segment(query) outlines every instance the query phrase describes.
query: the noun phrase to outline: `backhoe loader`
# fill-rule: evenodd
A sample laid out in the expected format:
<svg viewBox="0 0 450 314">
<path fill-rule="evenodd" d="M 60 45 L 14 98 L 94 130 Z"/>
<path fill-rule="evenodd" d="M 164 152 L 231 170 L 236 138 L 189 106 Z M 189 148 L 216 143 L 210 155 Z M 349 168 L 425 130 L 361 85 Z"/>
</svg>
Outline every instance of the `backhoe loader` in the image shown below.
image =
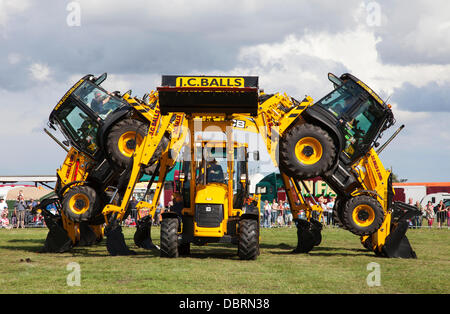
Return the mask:
<svg viewBox="0 0 450 314">
<path fill-rule="evenodd" d="M 131 156 L 146 136 L 153 136 L 157 134 L 160 117 L 158 106 L 151 96 L 146 95 L 143 100 L 131 96 L 131 90 L 122 95 L 117 91 L 110 94 L 99 85 L 107 78 L 106 73 L 98 77 L 87 75 L 82 78 L 65 94 L 52 111 L 49 118 L 49 127 L 55 130 L 59 129 L 66 139 L 62 144 L 46 130 L 45 130 L 56 142 L 68 152 L 63 164 L 57 171 L 56 196 L 47 200 L 41 205 L 47 225 L 50 230 L 43 251 L 60 252 L 68 250 L 74 245 L 90 245 L 103 239 L 105 216 L 101 214 L 105 204 L 114 204 L 120 201 L 129 173 L 128 165 L 132 162 Z M 156 166 L 156 162 L 167 144 L 169 133 L 166 133 L 147 166 L 143 168 L 143 173 L 152 174 Z M 45 208 L 53 202 L 57 210 L 57 216 Z M 139 223 L 141 225 L 149 225 L 148 219 Z M 70 145 L 70 150 L 65 147 Z"/>
<path fill-rule="evenodd" d="M 152 96 L 154 105 L 158 105 L 161 114 L 158 118 L 157 131 L 142 138 L 140 145 L 134 146 L 125 169 L 121 191 L 116 202 L 111 201 L 101 210 L 108 227 L 113 229 L 126 215 L 129 199 L 136 183 L 144 171 L 150 166 L 153 156 L 158 156 L 149 185 L 158 177 L 158 187 L 151 204 L 140 202 L 139 206 L 150 207 L 153 215 L 167 173 L 178 158 L 188 134 L 192 164 L 184 183 L 183 207 L 181 212 L 166 212 L 162 222 L 167 234 L 162 235 L 161 256 L 175 257 L 180 252 L 188 252 L 187 243 L 220 242 L 238 225 L 236 235 L 240 234 L 244 214 L 231 205 L 231 190 L 228 186 L 228 195 L 221 198 L 221 190 L 211 184 L 197 184 L 194 180 L 206 177 L 205 168 L 201 166 L 208 156 L 202 157 L 202 163 L 195 164 L 194 129 L 204 131 L 208 127 L 218 127 L 226 136 L 227 156 L 240 145 L 233 140 L 232 131 L 239 130 L 260 133 L 275 166 L 280 169 L 297 228 L 298 244 L 294 252 L 306 253 L 321 242 L 321 224 L 311 214 L 317 205 L 310 205 L 301 197 L 299 185 L 305 180 L 319 176 L 331 186 L 338 196 L 334 211 L 343 227 L 360 237 L 363 244 L 378 254 L 389 257 L 416 257 L 406 237 L 405 219 L 415 211 L 405 204 L 392 202 L 393 192 L 390 173 L 382 165 L 375 150 L 382 133 L 395 123 L 391 108 L 363 82 L 348 73 L 338 77 L 330 73 L 328 77 L 334 85 L 334 90 L 314 104 L 312 97 L 307 96 L 301 101 L 282 94 L 265 94 L 259 90 L 257 77 L 183 76 L 163 76 L 162 84 Z M 205 197 L 213 198 L 216 205 L 228 206 L 228 217 L 232 217 L 232 226 L 228 228 L 229 220 L 224 220 L 227 216 L 218 216 L 220 206 L 203 206 Z M 201 236 L 202 228 L 197 223 L 203 219 L 214 219 L 216 236 L 210 239 L 209 228 Z M 107 247 L 111 254 L 127 254 L 127 249 L 119 238 L 120 248 Z M 259 251 L 254 244 L 251 254 L 238 254 L 245 259 L 254 259 Z M 303 220 L 298 217 L 301 209 L 307 211 L 307 219 Z M 117 163 L 117 159 L 106 157 L 112 150 L 105 153 L 105 159 Z M 202 141 L 199 147 L 208 148 L 208 144 Z M 258 232 L 251 227 L 253 237 Z M 230 240 L 236 242 L 236 238 L 231 235 Z M 101 144 L 103 150 L 109 145 Z M 244 199 L 245 193 L 237 197 Z M 244 178 L 241 183 L 247 184 Z"/>
</svg>

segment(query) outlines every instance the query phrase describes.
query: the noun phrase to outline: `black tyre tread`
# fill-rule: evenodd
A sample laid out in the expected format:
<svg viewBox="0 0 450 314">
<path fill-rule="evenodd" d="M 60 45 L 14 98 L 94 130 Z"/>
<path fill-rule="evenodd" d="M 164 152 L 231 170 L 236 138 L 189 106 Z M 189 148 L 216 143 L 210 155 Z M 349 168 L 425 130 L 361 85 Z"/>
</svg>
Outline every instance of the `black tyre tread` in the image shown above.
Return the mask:
<svg viewBox="0 0 450 314">
<path fill-rule="evenodd" d="M 101 209 L 101 203 L 99 198 L 94 188 L 84 185 L 82 186 L 75 186 L 71 188 L 64 194 L 63 199 L 62 206 L 62 210 L 69 220 L 77 223 L 82 222 L 87 222 L 94 218 Z M 89 206 L 88 210 L 84 213 L 80 215 L 73 213 L 70 209 L 69 201 L 72 196 L 79 193 L 82 193 L 88 196 L 89 202 Z"/>
<path fill-rule="evenodd" d="M 112 126 L 108 134 L 106 143 L 108 155 L 114 164 L 123 169 L 127 167 L 130 158 L 122 155 L 117 146 L 118 141 L 120 137 L 124 132 L 131 131 L 135 131 L 143 137 L 147 134 L 148 127 L 140 120 L 132 119 L 127 118 L 119 121 Z"/>
<path fill-rule="evenodd" d="M 117 148 L 117 144 L 118 140 L 123 133 L 129 131 L 136 131 L 144 138 L 147 134 L 148 130 L 148 126 L 143 122 L 139 120 L 127 118 L 119 121 L 112 127 L 107 137 L 106 145 L 108 155 L 112 162 L 121 169 L 125 169 L 130 161 L 130 157 L 123 156 Z M 156 162 L 161 156 L 163 152 L 167 147 L 169 143 L 169 138 L 165 135 L 162 139 L 149 162 L 148 166 L 144 168 L 144 174 L 152 175 L 155 170 L 156 166 Z"/>
<path fill-rule="evenodd" d="M 239 228 L 240 232 L 239 236 L 238 253 L 240 259 L 245 260 L 255 260 L 259 254 L 259 234 L 258 221 L 251 219 L 244 219 L 240 221 L 240 226 Z"/>
<path fill-rule="evenodd" d="M 377 231 L 383 223 L 384 219 L 384 212 L 382 207 L 380 203 L 374 198 L 370 196 L 366 195 L 359 195 L 349 199 L 345 204 L 343 209 L 342 216 L 342 223 L 345 227 L 348 230 L 356 235 L 362 236 L 366 235 L 370 235 Z M 355 207 L 361 204 L 366 204 L 372 207 L 373 211 L 374 209 L 375 217 L 374 222 L 370 225 L 366 227 L 361 227 L 353 222 L 352 213 Z"/>
<path fill-rule="evenodd" d="M 306 123 L 304 124 L 300 124 L 293 127 L 286 133 L 280 143 L 280 149 L 279 153 L 280 157 L 280 163 L 284 171 L 293 176 L 304 179 L 312 178 L 323 175 L 332 165 L 336 155 L 336 151 L 333 139 L 329 135 L 325 130 L 315 125 Z M 313 136 L 321 142 L 323 149 L 323 155 L 319 162 L 313 165 L 302 165 L 295 156 L 295 150 L 294 148 L 299 139 L 306 136 Z"/>
<path fill-rule="evenodd" d="M 164 218 L 161 223 L 160 236 L 160 257 L 174 258 L 178 257 L 178 223 L 179 223 L 177 218 Z"/>
</svg>

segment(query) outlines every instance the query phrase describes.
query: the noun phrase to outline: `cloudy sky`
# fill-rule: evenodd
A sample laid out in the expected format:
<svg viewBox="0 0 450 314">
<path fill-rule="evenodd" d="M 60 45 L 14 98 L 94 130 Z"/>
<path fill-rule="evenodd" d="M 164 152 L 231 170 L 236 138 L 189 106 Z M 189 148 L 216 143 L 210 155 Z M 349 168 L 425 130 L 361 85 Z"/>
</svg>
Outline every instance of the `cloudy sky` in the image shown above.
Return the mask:
<svg viewBox="0 0 450 314">
<path fill-rule="evenodd" d="M 331 86 L 326 77 L 328 72 L 353 74 L 364 81 L 392 104 L 397 124 L 385 133 L 384 140 L 402 124 L 407 126 L 380 156 L 386 168 L 391 168 L 398 176 L 411 182 L 450 181 L 450 2 L 445 0 L 425 1 L 364 1 L 360 0 L 332 1 L 200 0 L 128 1 L 0 0 L 0 175 L 25 174 L 54 174 L 66 154 L 43 132 L 49 113 L 68 88 L 83 75 L 108 72 L 109 78 L 104 84 L 111 90 L 133 90 L 134 95 L 141 96 L 159 85 L 162 74 L 258 75 L 261 87 L 267 92 L 284 92 L 301 100 L 306 94 L 317 100 L 330 90 Z"/>
</svg>

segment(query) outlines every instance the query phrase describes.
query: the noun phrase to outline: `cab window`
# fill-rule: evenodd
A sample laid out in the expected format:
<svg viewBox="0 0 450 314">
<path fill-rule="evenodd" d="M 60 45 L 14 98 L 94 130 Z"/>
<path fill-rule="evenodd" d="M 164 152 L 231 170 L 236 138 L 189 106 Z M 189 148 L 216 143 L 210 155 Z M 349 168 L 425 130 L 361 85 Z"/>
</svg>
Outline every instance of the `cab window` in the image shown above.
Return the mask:
<svg viewBox="0 0 450 314">
<path fill-rule="evenodd" d="M 107 116 L 118 108 L 125 104 L 118 98 L 108 94 L 108 93 L 89 82 L 85 80 L 80 86 L 73 94 L 82 102 L 91 109 L 104 120 Z"/>
<path fill-rule="evenodd" d="M 57 119 L 60 121 L 62 130 L 74 143 L 77 146 L 82 150 L 92 155 L 96 153 L 98 149 L 97 140 L 97 133 L 99 126 L 99 124 L 85 113 L 73 102 L 68 101 L 60 110 L 56 115 Z"/>
</svg>

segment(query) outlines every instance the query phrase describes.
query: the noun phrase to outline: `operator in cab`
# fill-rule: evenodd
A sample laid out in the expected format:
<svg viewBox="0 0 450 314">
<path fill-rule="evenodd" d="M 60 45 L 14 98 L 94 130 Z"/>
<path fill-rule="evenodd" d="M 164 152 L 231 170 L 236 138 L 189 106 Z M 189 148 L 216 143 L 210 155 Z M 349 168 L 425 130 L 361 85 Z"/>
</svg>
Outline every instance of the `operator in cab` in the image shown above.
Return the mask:
<svg viewBox="0 0 450 314">
<path fill-rule="evenodd" d="M 102 95 L 102 94 L 99 90 L 95 91 L 94 97 L 91 102 L 91 109 L 100 114 L 105 112 L 105 108 L 104 107 L 107 102 L 111 99 L 111 96 L 109 95 Z"/>
<path fill-rule="evenodd" d="M 224 183 L 224 175 L 222 167 L 218 164 L 215 158 L 214 158 L 210 161 L 208 161 L 208 163 L 206 167 L 207 178 L 207 182 L 210 183 L 216 182 L 217 183 Z"/>
</svg>

